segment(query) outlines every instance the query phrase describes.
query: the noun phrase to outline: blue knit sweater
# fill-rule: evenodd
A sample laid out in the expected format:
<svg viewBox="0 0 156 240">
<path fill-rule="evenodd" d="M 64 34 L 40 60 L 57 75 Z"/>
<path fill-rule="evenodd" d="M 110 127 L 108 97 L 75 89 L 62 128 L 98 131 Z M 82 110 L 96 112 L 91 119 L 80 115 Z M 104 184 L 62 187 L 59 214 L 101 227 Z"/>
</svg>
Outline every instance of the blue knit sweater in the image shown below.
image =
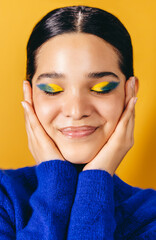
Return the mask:
<svg viewBox="0 0 156 240">
<path fill-rule="evenodd" d="M 76 167 L 71 162 L 56 159 L 47 161 L 35 166 L 16 169 L 0 169 L 0 239 L 5 240 L 15 239 L 20 240 L 61 240 L 65 239 L 70 240 L 110 240 L 114 239 L 121 240 L 138 240 L 143 239 L 152 240 L 156 240 L 156 191 L 152 189 L 143 189 L 131 186 L 121 180 L 116 174 L 112 177 L 107 171 L 101 170 L 89 170 L 78 172 Z"/>
</svg>

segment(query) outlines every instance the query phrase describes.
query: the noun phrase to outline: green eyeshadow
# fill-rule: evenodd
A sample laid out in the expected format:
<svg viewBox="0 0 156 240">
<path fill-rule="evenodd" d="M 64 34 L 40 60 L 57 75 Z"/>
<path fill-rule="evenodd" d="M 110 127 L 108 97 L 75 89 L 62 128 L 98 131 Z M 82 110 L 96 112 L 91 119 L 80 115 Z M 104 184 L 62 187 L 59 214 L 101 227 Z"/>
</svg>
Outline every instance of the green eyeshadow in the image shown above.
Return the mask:
<svg viewBox="0 0 156 240">
<path fill-rule="evenodd" d="M 47 92 L 51 93 L 63 91 L 63 89 L 59 86 L 55 84 L 37 84 L 37 86 L 39 89 L 44 91 Z"/>
<path fill-rule="evenodd" d="M 92 86 L 91 91 L 102 92 L 106 93 L 116 88 L 119 84 L 119 82 L 115 82 L 111 81 L 113 82 L 101 82 L 97 84 L 93 87 Z"/>
</svg>

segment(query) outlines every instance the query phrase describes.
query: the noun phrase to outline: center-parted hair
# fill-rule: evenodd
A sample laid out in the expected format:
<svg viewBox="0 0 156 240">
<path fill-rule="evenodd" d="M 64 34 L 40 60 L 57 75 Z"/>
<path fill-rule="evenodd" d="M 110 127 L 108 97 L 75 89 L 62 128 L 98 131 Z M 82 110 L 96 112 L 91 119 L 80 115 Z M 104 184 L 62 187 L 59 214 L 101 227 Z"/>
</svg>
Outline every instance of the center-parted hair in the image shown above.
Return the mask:
<svg viewBox="0 0 156 240">
<path fill-rule="evenodd" d="M 37 23 L 33 29 L 27 44 L 27 60 L 26 79 L 32 84 L 31 82 L 37 68 L 36 63 L 36 57 L 39 49 L 41 45 L 53 37 L 66 33 L 87 33 L 95 35 L 103 39 L 110 44 L 111 44 L 114 49 L 118 55 L 119 59 L 119 65 L 120 69 L 125 76 L 127 81 L 129 77 L 134 75 L 133 70 L 133 52 L 131 40 L 129 33 L 119 19 L 110 13 L 101 9 L 87 6 L 77 5 L 79 6 L 71 6 L 54 9 L 47 14 Z"/>
</svg>

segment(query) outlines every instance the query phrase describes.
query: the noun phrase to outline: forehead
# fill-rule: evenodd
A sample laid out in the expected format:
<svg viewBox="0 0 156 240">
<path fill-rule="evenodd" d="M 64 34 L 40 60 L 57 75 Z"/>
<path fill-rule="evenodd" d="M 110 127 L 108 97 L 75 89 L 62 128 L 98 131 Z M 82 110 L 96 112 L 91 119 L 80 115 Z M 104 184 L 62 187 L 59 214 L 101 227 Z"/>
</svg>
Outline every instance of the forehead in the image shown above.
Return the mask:
<svg viewBox="0 0 156 240">
<path fill-rule="evenodd" d="M 97 72 L 102 70 L 109 71 L 115 71 L 119 74 L 120 71 L 119 66 L 119 57 L 113 46 L 108 43 L 103 39 L 92 34 L 80 33 L 64 33 L 66 34 L 59 35 L 52 38 L 43 44 L 41 46 L 38 50 L 36 57 L 36 63 L 37 67 L 36 72 L 40 73 L 51 70 L 52 71 L 67 73 L 69 69 L 70 73 L 75 73 L 89 72 L 92 70 Z"/>
<path fill-rule="evenodd" d="M 38 59 L 45 56 L 45 55 L 48 56 L 53 55 L 50 57 L 56 57 L 56 55 L 66 54 L 70 57 L 74 57 L 76 59 L 81 55 L 83 55 L 84 59 L 86 57 L 90 57 L 94 56 L 94 58 L 98 58 L 96 60 L 105 58 L 113 60 L 117 60 L 118 56 L 112 45 L 111 45 L 101 38 L 96 36 L 92 34 L 82 33 L 66 33 L 64 34 L 58 35 L 50 39 L 46 42 L 42 44 L 38 51 Z"/>
</svg>

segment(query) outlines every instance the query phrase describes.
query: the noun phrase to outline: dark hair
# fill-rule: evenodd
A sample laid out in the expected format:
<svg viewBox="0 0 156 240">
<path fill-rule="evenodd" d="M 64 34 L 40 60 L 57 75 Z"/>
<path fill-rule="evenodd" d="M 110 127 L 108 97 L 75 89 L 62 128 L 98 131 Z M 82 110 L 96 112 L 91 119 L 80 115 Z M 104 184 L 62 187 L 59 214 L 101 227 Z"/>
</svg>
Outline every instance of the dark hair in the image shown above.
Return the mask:
<svg viewBox="0 0 156 240">
<path fill-rule="evenodd" d="M 79 32 L 92 34 L 97 36 L 103 39 L 113 46 L 117 53 L 119 57 L 119 66 L 122 72 L 125 76 L 127 80 L 131 76 L 133 76 L 133 52 L 131 40 L 130 36 L 128 32 L 124 26 L 119 20 L 119 19 L 110 13 L 101 9 L 87 6 L 80 6 L 71 6 L 60 8 L 55 9 L 50 12 L 41 19 L 36 25 L 33 29 L 27 44 L 27 62 L 26 79 L 32 84 L 31 82 L 36 70 L 36 59 L 37 51 L 41 45 L 53 37 L 64 33 Z"/>
</svg>

